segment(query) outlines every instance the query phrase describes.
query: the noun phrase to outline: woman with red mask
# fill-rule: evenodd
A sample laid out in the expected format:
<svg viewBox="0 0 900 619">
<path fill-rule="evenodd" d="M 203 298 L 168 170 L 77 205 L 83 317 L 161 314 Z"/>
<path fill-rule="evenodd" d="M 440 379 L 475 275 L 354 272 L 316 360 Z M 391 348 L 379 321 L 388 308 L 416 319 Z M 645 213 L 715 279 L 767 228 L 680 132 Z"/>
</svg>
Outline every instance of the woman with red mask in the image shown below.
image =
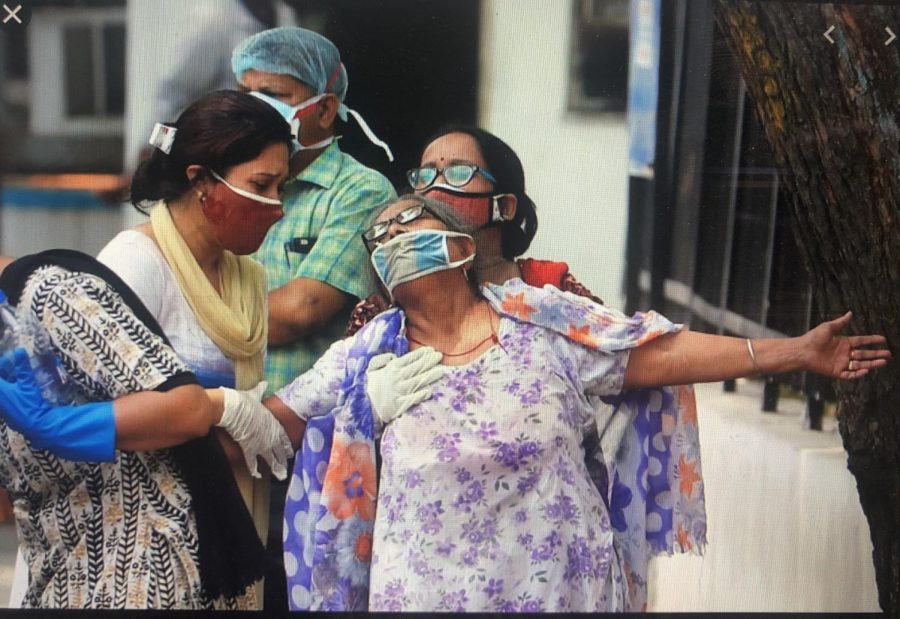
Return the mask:
<svg viewBox="0 0 900 619">
<path fill-rule="evenodd" d="M 137 207 L 151 205 L 150 222 L 117 235 L 101 253 L 102 263 L 76 251 L 54 250 L 17 259 L 3 268 L 0 287 L 19 312 L 39 320 L 74 391 L 65 403 L 51 407 L 42 397 L 24 349 L 0 358 L 0 482 L 14 496 L 25 579 L 23 606 L 49 608 L 256 609 L 267 559 L 257 523 L 243 506 L 267 488 L 251 483 L 261 456 L 275 475 L 284 475 L 291 448 L 288 436 L 272 415 L 258 412 L 267 328 L 264 270 L 248 257 L 282 213 L 278 192 L 287 175 L 291 135 L 287 123 L 268 105 L 242 92 L 218 91 L 196 100 L 173 125 L 157 125 L 149 142 L 157 148 L 133 175 L 132 200 Z M 209 432 L 213 425 L 231 436 L 223 454 L 223 435 Z"/>
<path fill-rule="evenodd" d="M 466 125 L 450 125 L 441 130 L 430 139 L 422 154 L 420 165 L 407 173 L 407 179 L 413 191 L 441 201 L 453 207 L 466 223 L 476 228 L 475 238 L 477 249 L 475 267 L 480 281 L 501 284 L 513 278 L 521 278 L 527 284 L 538 287 L 548 284 L 598 302 L 603 302 L 572 276 L 565 262 L 517 258 L 527 251 L 537 231 L 538 222 L 534 203 L 525 191 L 525 177 L 521 161 L 511 147 L 494 135 L 480 128 Z M 377 292 L 359 303 L 353 311 L 346 335 L 352 335 L 371 318 L 387 308 L 389 303 Z"/>
<path fill-rule="evenodd" d="M 205 387 L 233 387 L 248 391 L 262 381 L 267 338 L 267 300 L 264 268 L 248 256 L 258 248 L 270 227 L 284 215 L 279 194 L 287 178 L 291 135 L 288 125 L 272 107 L 247 94 L 220 90 L 195 101 L 170 125 L 157 125 L 149 142 L 157 148 L 135 172 L 131 187 L 131 202 L 151 220 L 114 237 L 97 257 L 131 287 L 163 329 L 175 351 Z M 266 540 L 268 511 L 268 478 L 253 480 L 237 445 L 220 432 L 220 438 L 232 464 L 233 472 L 262 539 Z M 254 389 L 258 399 L 265 387 Z"/>
</svg>

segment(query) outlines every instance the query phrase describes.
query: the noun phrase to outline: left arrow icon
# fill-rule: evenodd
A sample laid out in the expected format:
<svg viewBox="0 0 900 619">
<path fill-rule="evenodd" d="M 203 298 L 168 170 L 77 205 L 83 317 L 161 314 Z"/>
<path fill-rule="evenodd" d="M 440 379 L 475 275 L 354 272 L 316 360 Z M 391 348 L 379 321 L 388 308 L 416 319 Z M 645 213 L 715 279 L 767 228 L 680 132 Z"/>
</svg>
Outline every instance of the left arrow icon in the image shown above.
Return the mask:
<svg viewBox="0 0 900 619">
<path fill-rule="evenodd" d="M 835 25 L 831 25 L 826 31 L 823 35 L 829 42 L 829 43 L 834 44 L 834 40 L 830 35 L 835 29 Z"/>
<path fill-rule="evenodd" d="M 885 31 L 889 34 L 889 38 L 884 42 L 884 45 L 887 46 L 894 42 L 894 40 L 898 38 L 897 37 L 893 31 L 888 27 L 885 27 Z"/>
</svg>

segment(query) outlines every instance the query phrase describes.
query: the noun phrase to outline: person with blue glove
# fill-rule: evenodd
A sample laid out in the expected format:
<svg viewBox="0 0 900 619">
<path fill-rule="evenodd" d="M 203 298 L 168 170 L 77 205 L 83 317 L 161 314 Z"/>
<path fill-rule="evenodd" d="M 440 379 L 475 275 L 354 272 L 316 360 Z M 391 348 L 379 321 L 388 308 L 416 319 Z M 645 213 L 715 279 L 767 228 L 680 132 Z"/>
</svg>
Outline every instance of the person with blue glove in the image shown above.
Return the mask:
<svg viewBox="0 0 900 619">
<path fill-rule="evenodd" d="M 11 428 L 28 438 L 33 447 L 50 451 L 61 458 L 89 462 L 110 462 L 114 460 L 116 447 L 137 450 L 169 447 L 184 440 L 182 433 L 191 434 L 195 432 L 178 428 L 176 419 L 166 419 L 169 410 L 178 410 L 179 401 L 170 406 L 162 397 L 150 401 L 148 391 L 132 394 L 115 401 L 91 402 L 54 407 L 44 399 L 25 350 L 18 347 L 11 356 L 15 382 L 0 379 L 0 415 Z M 196 428 L 205 435 L 211 425 L 224 428 L 242 447 L 248 468 L 255 477 L 260 477 L 256 459 L 261 456 L 277 479 L 287 478 L 286 462 L 294 454 L 289 438 L 280 424 L 259 403 L 267 383 L 263 381 L 253 389 L 242 391 L 224 387 L 206 390 L 210 405 L 199 407 L 207 421 L 199 421 Z M 146 427 L 152 420 L 160 429 L 169 428 L 168 432 L 148 432 Z"/>
<path fill-rule="evenodd" d="M 259 402 L 265 382 L 247 390 L 202 387 L 197 377 L 176 354 L 160 326 L 134 292 L 110 270 L 89 256 L 66 250 L 53 250 L 15 260 L 0 276 L 0 287 L 21 312 L 28 312 L 40 321 L 74 392 L 71 403 L 53 407 L 44 400 L 24 349 L 0 356 L 0 483 L 13 499 L 23 562 L 29 571 L 22 606 L 46 608 L 255 608 L 257 601 L 254 584 L 264 575 L 267 558 L 251 517 L 243 502 L 226 454 L 211 429 L 219 426 L 239 444 L 248 469 L 259 476 L 257 455 L 278 475 L 286 474 L 285 462 L 293 451 L 283 428 Z"/>
<path fill-rule="evenodd" d="M 49 450 L 63 458 L 82 461 L 108 462 L 113 460 L 115 448 L 115 416 L 112 402 L 91 402 L 80 405 L 52 407 L 45 401 L 33 372 L 27 351 L 18 347 L 11 355 L 10 363 L 14 381 L 0 380 L 0 414 L 9 427 L 27 437 L 34 448 Z"/>
<path fill-rule="evenodd" d="M 257 455 L 279 476 L 285 475 L 285 460 L 294 453 L 287 434 L 271 411 L 259 401 L 267 386 L 264 381 L 249 389 L 205 388 L 169 345 L 164 331 L 137 295 L 114 272 L 91 257 L 69 250 L 53 250 L 15 260 L 0 276 L 0 286 L 19 309 L 33 314 L 40 322 L 75 393 L 71 404 L 52 406 L 44 399 L 24 349 L 0 356 L 0 482 L 13 499 L 24 565 L 29 569 L 23 607 L 114 608 L 250 608 L 258 604 L 254 585 L 265 572 L 267 557 L 219 442 L 209 431 L 218 426 L 238 442 L 249 470 L 258 476 Z M 384 423 L 429 396 L 438 356 L 423 349 L 396 359 L 386 356 L 371 366 L 368 394 Z M 75 572 L 89 575 L 85 582 L 68 577 Z M 85 532 L 71 537 L 67 531 Z"/>
</svg>

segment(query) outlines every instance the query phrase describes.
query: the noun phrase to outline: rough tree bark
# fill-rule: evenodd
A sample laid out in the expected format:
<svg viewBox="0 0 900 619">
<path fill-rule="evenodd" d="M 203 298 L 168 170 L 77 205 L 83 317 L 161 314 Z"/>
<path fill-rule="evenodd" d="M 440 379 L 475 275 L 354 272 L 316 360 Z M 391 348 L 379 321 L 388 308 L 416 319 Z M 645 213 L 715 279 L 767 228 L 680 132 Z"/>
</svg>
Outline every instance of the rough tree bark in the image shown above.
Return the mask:
<svg viewBox="0 0 900 619">
<path fill-rule="evenodd" d="M 852 330 L 858 333 L 883 333 L 887 338 L 896 360 L 859 382 L 839 384 L 839 425 L 851 472 L 856 480 L 862 508 L 869 521 L 880 606 L 893 616 L 900 616 L 900 276 L 900 40 L 886 47 L 887 27 L 900 34 L 900 8 L 888 7 L 718 0 L 715 20 L 726 35 L 779 165 L 783 167 L 786 187 L 792 198 L 792 226 L 811 273 L 821 314 L 833 318 L 849 308 L 854 312 Z M 834 45 L 822 36 L 831 25 Z"/>
</svg>

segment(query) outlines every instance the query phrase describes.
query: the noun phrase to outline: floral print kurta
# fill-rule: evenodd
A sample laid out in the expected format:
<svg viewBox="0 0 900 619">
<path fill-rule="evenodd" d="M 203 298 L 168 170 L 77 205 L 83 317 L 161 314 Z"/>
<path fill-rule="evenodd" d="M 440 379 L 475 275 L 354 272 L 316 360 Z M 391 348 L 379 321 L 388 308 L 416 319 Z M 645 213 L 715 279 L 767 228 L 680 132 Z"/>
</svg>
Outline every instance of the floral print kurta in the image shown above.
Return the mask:
<svg viewBox="0 0 900 619">
<path fill-rule="evenodd" d="M 471 363 L 449 368 L 429 400 L 415 407 L 384 429 L 381 444 L 381 465 L 374 535 L 351 546 L 351 552 L 372 553 L 369 609 L 385 611 L 479 610 L 560 611 L 623 610 L 625 585 L 614 545 L 608 511 L 586 468 L 582 443 L 585 429 L 594 423 L 596 413 L 585 395 L 612 395 L 620 392 L 629 351 L 607 353 L 589 349 L 545 328 L 504 317 L 500 321 L 499 344 Z M 344 344 L 337 343 L 315 369 L 278 394 L 285 403 L 304 417 L 327 413 L 335 404 L 335 379 L 343 367 Z M 352 493 L 347 493 L 346 512 L 354 511 Z M 367 480 L 360 478 L 360 497 L 367 489 Z M 329 509 L 340 513 L 343 506 L 330 504 Z"/>
</svg>

